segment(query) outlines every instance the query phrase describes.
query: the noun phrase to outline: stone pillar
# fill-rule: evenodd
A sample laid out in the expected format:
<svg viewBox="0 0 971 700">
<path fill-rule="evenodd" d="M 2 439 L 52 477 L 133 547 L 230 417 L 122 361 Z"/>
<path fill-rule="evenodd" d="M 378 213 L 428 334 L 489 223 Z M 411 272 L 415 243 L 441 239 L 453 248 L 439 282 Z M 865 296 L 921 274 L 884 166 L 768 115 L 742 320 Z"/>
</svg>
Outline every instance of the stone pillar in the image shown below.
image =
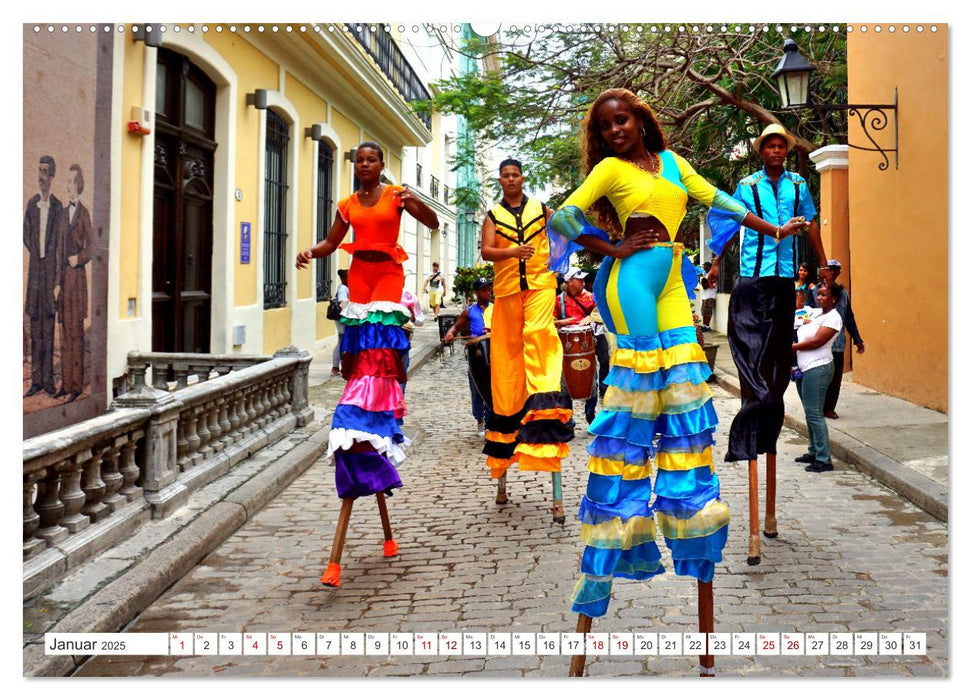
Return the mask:
<svg viewBox="0 0 971 700">
<path fill-rule="evenodd" d="M 123 408 L 147 408 L 152 412 L 145 429 L 143 461 L 140 484 L 147 502 L 152 506 L 152 518 L 163 518 L 186 503 L 189 495 L 187 488 L 178 480 L 177 447 L 176 440 L 179 417 L 183 404 L 171 394 L 148 386 L 144 385 L 116 398 L 112 404 L 112 409 Z"/>
<path fill-rule="evenodd" d="M 819 222 L 822 241 L 827 255 L 841 263 L 842 271 L 838 281 L 848 292 L 850 288 L 851 272 L 848 179 L 849 147 L 845 145 L 830 145 L 812 152 L 810 156 L 820 174 L 819 211 Z M 845 352 L 845 370 L 849 371 L 851 367 L 851 352 Z M 847 349 L 852 351 L 852 344 L 848 342 Z"/>
<path fill-rule="evenodd" d="M 309 368 L 312 358 L 308 352 L 291 345 L 277 351 L 273 357 L 292 357 L 298 359 L 298 363 L 291 376 L 290 395 L 291 409 L 297 420 L 297 427 L 303 427 L 313 420 L 314 410 L 309 404 Z"/>
<path fill-rule="evenodd" d="M 839 282 L 848 288 L 850 263 L 849 252 L 848 145 L 830 145 L 812 152 L 810 156 L 820 174 L 819 211 L 819 219 L 822 241 L 829 258 L 839 260 L 844 268 Z"/>
</svg>

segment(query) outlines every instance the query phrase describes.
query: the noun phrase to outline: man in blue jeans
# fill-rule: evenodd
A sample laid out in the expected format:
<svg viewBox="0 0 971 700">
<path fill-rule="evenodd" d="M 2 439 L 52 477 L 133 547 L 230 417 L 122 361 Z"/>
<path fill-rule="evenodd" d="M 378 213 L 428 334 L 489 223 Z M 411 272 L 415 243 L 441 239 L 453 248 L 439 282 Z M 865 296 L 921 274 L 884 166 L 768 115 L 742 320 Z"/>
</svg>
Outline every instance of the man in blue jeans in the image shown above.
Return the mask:
<svg viewBox="0 0 971 700">
<path fill-rule="evenodd" d="M 443 338 L 443 343 L 452 343 L 457 335 L 468 325 L 471 337 L 475 338 L 485 335 L 491 327 L 493 284 L 488 278 L 480 277 L 474 282 L 473 287 L 476 297 L 476 303 L 469 305 L 461 314 Z M 468 373 L 473 415 L 477 422 L 478 435 L 485 436 L 485 424 L 491 417 L 491 412 L 474 384 L 471 366 Z"/>
</svg>

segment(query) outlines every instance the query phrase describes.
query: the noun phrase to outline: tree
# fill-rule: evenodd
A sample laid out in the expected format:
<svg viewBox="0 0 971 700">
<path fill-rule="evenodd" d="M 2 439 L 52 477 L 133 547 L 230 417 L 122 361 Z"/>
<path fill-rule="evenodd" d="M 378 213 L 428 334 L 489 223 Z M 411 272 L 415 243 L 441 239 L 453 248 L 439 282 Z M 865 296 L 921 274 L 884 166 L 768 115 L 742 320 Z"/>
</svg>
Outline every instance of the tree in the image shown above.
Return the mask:
<svg viewBox="0 0 971 700">
<path fill-rule="evenodd" d="M 499 58 L 503 74 L 470 75 L 441 82 L 432 103 L 435 109 L 465 116 L 481 148 L 501 146 L 524 162 L 531 186 L 551 183 L 561 192 L 549 199 L 553 207 L 582 180 L 577 134 L 588 106 L 604 88 L 625 86 L 642 96 L 653 106 L 673 148 L 685 154 L 699 172 L 724 189 L 732 190 L 739 177 L 761 166 L 756 155 L 748 152 L 747 144 L 769 123 L 782 123 L 797 137 L 793 169 L 809 175 L 806 155 L 820 146 L 844 138 L 845 118 L 839 113 L 826 120 L 809 111 L 781 113 L 770 108 L 780 102 L 771 76 L 790 28 L 743 25 L 675 25 L 583 25 L 524 28 L 504 33 L 498 43 L 467 42 L 462 50 L 480 59 L 492 52 Z M 816 66 L 813 95 L 817 102 L 846 102 L 845 35 L 828 27 L 826 31 L 794 31 L 802 53 Z M 459 153 L 459 159 L 476 161 L 477 153 Z"/>
</svg>

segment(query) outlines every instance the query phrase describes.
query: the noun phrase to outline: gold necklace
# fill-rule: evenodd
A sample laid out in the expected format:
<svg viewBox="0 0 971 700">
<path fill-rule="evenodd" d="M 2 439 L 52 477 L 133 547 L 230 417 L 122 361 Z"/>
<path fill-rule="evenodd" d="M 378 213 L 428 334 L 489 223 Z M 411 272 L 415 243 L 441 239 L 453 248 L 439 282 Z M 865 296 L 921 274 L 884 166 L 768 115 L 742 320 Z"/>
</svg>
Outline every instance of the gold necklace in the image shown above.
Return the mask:
<svg viewBox="0 0 971 700">
<path fill-rule="evenodd" d="M 650 162 L 650 167 L 646 167 L 637 161 L 631 160 L 627 161 L 640 170 L 651 175 L 655 178 L 660 177 L 659 172 L 659 159 L 652 153 L 648 151 L 648 158 Z"/>
</svg>

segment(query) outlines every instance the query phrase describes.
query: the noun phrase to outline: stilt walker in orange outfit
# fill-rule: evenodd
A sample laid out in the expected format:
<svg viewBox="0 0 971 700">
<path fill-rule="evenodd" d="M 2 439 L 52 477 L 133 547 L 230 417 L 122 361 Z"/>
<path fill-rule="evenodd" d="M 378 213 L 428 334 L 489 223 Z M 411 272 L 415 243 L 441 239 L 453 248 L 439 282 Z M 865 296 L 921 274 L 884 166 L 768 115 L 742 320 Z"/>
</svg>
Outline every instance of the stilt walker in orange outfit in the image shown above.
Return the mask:
<svg viewBox="0 0 971 700">
<path fill-rule="evenodd" d="M 330 558 L 320 583 L 332 587 L 340 586 L 340 561 L 354 499 L 375 495 L 384 534 L 384 556 L 396 556 L 399 547 L 393 538 L 385 496 L 403 485 L 396 468 L 404 459 L 408 440 L 403 434 L 399 421 L 406 413 L 401 383 L 406 377 L 401 357 L 410 345 L 402 325 L 412 317 L 409 309 L 401 304 L 404 276 L 402 264 L 408 256 L 398 243 L 401 216 L 405 211 L 432 230 L 440 225 L 436 214 L 407 188 L 382 183 L 381 176 L 384 167 L 383 152 L 377 143 L 365 140 L 355 150 L 354 172 L 360 184 L 356 192 L 339 202 L 337 215 L 326 239 L 297 254 L 297 269 L 305 268 L 314 258 L 325 258 L 339 247 L 353 256 L 348 274 L 349 302 L 341 311 L 341 322 L 346 328 L 341 341 L 343 375 L 348 381 L 334 413 L 329 438 L 328 457 L 333 456 L 335 465 L 335 485 L 342 504 Z M 352 227 L 355 235 L 351 243 L 341 243 Z"/>
<path fill-rule="evenodd" d="M 499 180 L 504 198 L 489 212 L 482 229 L 482 258 L 494 263 L 494 303 L 491 350 L 493 417 L 487 424 L 485 453 L 492 477 L 498 480 L 497 503 L 506 503 L 505 478 L 507 469 L 517 461 L 521 470 L 551 472 L 553 481 L 553 520 L 562 524 L 565 520 L 561 495 L 560 462 L 570 451 L 566 443 L 573 438 L 572 400 L 561 388 L 563 350 L 554 323 L 554 304 L 557 284 L 555 274 L 548 270 L 549 247 L 546 225 L 551 213 L 543 203 L 524 196 L 522 165 L 511 158 L 501 163 Z"/>
</svg>

